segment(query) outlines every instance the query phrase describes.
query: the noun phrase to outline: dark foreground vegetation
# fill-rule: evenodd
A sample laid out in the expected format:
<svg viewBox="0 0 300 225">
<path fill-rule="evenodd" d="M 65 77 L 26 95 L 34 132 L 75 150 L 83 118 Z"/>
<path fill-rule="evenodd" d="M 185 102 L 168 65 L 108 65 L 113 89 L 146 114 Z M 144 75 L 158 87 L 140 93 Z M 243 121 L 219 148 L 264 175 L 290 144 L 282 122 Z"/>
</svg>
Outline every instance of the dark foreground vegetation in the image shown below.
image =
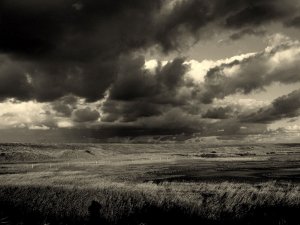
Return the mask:
<svg viewBox="0 0 300 225">
<path fill-rule="evenodd" d="M 210 183 L 197 184 L 193 183 L 189 184 L 163 183 L 158 185 L 151 183 L 136 185 L 125 185 L 119 184 L 105 185 L 101 188 L 54 187 L 46 186 L 0 186 L 0 198 L 1 224 L 22 224 L 26 225 L 65 224 L 153 224 L 263 224 L 299 224 L 300 197 L 299 187 L 289 184 L 263 183 L 254 185 L 230 183 L 225 182 L 216 184 Z"/>
</svg>

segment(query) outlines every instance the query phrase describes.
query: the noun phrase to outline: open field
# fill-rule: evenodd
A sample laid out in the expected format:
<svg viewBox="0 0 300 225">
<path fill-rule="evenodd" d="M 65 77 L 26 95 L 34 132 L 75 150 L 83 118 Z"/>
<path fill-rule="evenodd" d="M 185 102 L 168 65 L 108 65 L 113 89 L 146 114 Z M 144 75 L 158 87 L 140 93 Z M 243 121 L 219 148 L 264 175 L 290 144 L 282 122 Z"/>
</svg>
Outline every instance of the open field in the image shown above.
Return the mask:
<svg viewBox="0 0 300 225">
<path fill-rule="evenodd" d="M 251 224 L 299 224 L 297 219 L 300 206 L 300 145 L 296 144 L 268 145 L 229 145 L 169 144 L 53 144 L 36 145 L 32 144 L 0 144 L 0 177 L 1 181 L 0 190 L 0 201 L 1 205 L 0 223 L 24 224 L 95 224 L 100 221 L 112 224 L 184 224 Z M 99 207 L 96 214 L 88 210 L 94 200 Z"/>
</svg>

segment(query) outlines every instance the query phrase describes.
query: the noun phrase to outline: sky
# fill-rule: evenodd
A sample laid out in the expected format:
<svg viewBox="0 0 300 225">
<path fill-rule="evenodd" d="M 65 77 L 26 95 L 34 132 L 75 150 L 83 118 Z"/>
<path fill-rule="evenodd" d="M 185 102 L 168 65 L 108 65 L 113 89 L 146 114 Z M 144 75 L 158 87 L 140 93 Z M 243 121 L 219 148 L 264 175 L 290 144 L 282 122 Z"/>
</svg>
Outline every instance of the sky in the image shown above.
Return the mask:
<svg viewBox="0 0 300 225">
<path fill-rule="evenodd" d="M 107 136 L 183 134 L 195 134 L 203 136 L 234 137 L 238 136 L 258 140 L 300 140 L 300 2 L 296 0 L 97 0 L 54 0 L 50 1 L 30 0 L 1 0 L 0 8 L 0 134 L 13 130 L 16 139 L 26 131 L 37 133 L 61 131 L 79 132 L 82 137 L 91 133 L 108 132 Z"/>
</svg>

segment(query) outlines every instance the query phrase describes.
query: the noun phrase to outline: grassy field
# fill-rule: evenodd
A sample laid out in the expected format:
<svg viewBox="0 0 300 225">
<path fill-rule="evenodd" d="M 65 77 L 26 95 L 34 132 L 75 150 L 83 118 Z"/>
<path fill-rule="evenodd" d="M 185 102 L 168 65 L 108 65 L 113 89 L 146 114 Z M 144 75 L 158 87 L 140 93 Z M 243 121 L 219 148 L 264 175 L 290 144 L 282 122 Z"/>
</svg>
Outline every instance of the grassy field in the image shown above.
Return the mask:
<svg viewBox="0 0 300 225">
<path fill-rule="evenodd" d="M 300 145 L 294 144 L 286 145 L 229 145 L 169 144 L 46 144 L 41 145 L 25 144 L 0 144 L 0 151 L 0 224 L 189 224 L 299 224 L 298 216 L 300 208 Z"/>
</svg>

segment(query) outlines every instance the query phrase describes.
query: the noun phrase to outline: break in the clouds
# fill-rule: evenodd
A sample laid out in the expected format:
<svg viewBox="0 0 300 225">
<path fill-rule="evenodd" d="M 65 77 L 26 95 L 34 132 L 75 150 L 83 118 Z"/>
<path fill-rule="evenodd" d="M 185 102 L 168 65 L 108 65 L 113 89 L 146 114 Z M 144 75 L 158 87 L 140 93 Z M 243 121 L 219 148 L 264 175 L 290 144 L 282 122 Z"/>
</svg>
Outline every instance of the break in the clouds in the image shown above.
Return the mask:
<svg viewBox="0 0 300 225">
<path fill-rule="evenodd" d="M 294 103 L 299 95 L 296 86 L 300 87 L 300 46 L 299 42 L 300 32 L 300 5 L 298 0 L 288 0 L 283 2 L 278 0 L 145 0 L 65 0 L 42 1 L 36 0 L 2 0 L 0 4 L 0 105 L 0 124 L 2 128 L 23 127 L 34 129 L 56 129 L 62 127 L 85 127 L 98 128 L 104 125 L 115 129 L 127 127 L 154 130 L 176 130 L 202 133 L 203 135 L 242 134 L 262 133 L 274 122 L 299 116 L 299 107 Z M 271 97 L 268 90 L 279 83 L 286 92 L 280 97 Z M 219 46 L 219 52 L 213 48 L 204 50 L 198 45 Z M 228 101 L 229 97 L 239 95 L 240 101 Z M 253 44 L 253 40 L 265 46 L 259 50 Z M 243 53 L 239 46 L 248 46 L 249 51 Z M 251 99 L 254 92 L 257 96 Z M 252 104 L 244 104 L 246 100 Z"/>
</svg>

